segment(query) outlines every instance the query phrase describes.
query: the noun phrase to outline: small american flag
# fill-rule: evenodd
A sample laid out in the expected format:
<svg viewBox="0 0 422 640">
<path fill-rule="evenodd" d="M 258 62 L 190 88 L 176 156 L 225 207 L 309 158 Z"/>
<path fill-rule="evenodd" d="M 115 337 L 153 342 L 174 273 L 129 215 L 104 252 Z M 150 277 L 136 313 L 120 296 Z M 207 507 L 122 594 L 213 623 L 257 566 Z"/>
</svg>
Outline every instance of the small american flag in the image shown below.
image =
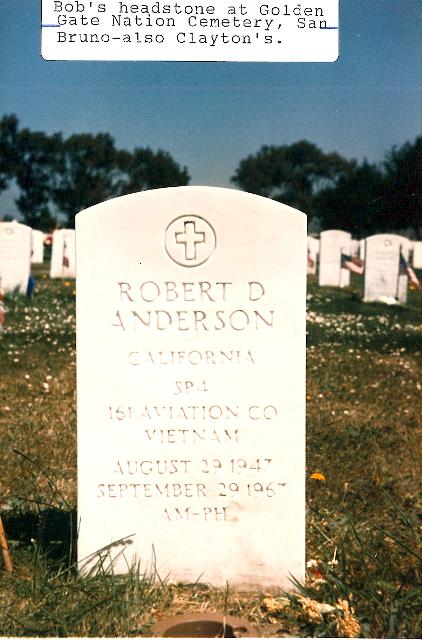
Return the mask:
<svg viewBox="0 0 422 640">
<path fill-rule="evenodd" d="M 67 268 L 69 267 L 69 258 L 67 254 L 67 246 L 65 241 L 64 240 L 63 250 L 63 254 L 62 265 Z"/>
<path fill-rule="evenodd" d="M 5 324 L 6 318 L 6 310 L 4 304 L 4 294 L 2 289 L 0 287 L 0 332 L 2 331 Z"/>
<path fill-rule="evenodd" d="M 410 284 L 415 288 L 420 289 L 421 287 L 420 283 L 412 267 L 409 265 L 402 252 L 400 250 L 400 256 L 399 275 L 407 275 L 409 279 Z"/>
<path fill-rule="evenodd" d="M 363 275 L 364 271 L 364 261 L 358 257 L 348 255 L 341 253 L 341 268 L 344 268 L 359 275 Z"/>
</svg>

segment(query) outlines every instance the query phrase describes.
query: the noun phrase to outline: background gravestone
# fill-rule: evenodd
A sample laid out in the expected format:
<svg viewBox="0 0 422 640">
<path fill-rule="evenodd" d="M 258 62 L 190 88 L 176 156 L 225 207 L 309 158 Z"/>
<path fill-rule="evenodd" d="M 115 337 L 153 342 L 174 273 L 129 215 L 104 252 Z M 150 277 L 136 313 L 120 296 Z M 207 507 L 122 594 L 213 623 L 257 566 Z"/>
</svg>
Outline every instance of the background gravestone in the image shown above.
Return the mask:
<svg viewBox="0 0 422 640">
<path fill-rule="evenodd" d="M 359 242 L 359 249 L 358 256 L 363 262 L 365 259 L 365 239 L 361 239 Z"/>
<path fill-rule="evenodd" d="M 399 278 L 403 278 L 404 276 L 399 276 L 400 260 L 400 253 L 401 247 L 404 252 L 404 256 L 407 260 L 408 253 L 407 244 L 402 242 L 407 239 L 395 234 L 377 234 L 367 238 L 365 248 L 365 268 L 364 291 L 364 301 L 377 301 L 385 297 L 399 299 L 400 302 L 405 302 L 405 297 L 403 301 L 403 280 L 399 283 Z M 407 276 L 405 276 L 406 285 L 407 291 Z"/>
<path fill-rule="evenodd" d="M 4 292 L 9 292 L 18 291 L 24 295 L 27 290 L 29 277 L 31 270 L 31 237 L 32 231 L 30 227 L 13 221 L 14 222 L 0 222 L 0 286 Z"/>
<path fill-rule="evenodd" d="M 351 256 L 356 257 L 360 257 L 360 241 L 355 239 L 351 239 L 350 244 L 351 252 Z"/>
<path fill-rule="evenodd" d="M 76 215 L 77 245 L 78 499 L 80 528 L 78 553 L 81 572 L 96 565 L 97 559 L 83 560 L 110 543 L 114 570 L 123 573 L 136 561 L 144 571 L 156 567 L 160 575 L 187 582 L 199 580 L 224 587 L 226 582 L 241 589 L 266 586 L 291 587 L 290 574 L 301 580 L 304 576 L 304 536 L 306 215 L 265 198 L 231 190 L 203 187 L 180 187 L 133 194 L 98 205 Z"/>
<path fill-rule="evenodd" d="M 50 278 L 75 278 L 76 274 L 75 267 L 75 231 L 71 229 L 54 230 L 52 241 L 52 253 L 50 269 Z"/>
<path fill-rule="evenodd" d="M 320 286 L 329 286 L 344 287 L 350 285 L 350 270 L 341 267 L 341 254 L 351 255 L 351 234 L 340 230 L 327 230 L 320 233 L 319 281 L 318 282 Z"/>
<path fill-rule="evenodd" d="M 408 280 L 408 276 L 407 271 L 402 267 L 399 266 L 398 289 L 397 298 L 399 303 L 404 304 L 407 302 Z M 409 262 L 410 249 L 412 244 L 408 238 L 402 236 L 398 236 L 401 238 L 401 253 L 404 258 L 406 262 Z"/>
<path fill-rule="evenodd" d="M 44 253 L 44 242 L 45 234 L 41 231 L 32 229 L 32 239 L 31 244 L 32 248 L 31 257 L 31 263 L 43 263 Z"/>
<path fill-rule="evenodd" d="M 422 241 L 415 241 L 413 244 L 413 267 L 417 269 L 422 269 Z"/>
<path fill-rule="evenodd" d="M 307 272 L 309 274 L 316 274 L 317 270 L 317 261 L 319 250 L 319 240 L 311 236 L 307 236 L 308 263 Z"/>
</svg>

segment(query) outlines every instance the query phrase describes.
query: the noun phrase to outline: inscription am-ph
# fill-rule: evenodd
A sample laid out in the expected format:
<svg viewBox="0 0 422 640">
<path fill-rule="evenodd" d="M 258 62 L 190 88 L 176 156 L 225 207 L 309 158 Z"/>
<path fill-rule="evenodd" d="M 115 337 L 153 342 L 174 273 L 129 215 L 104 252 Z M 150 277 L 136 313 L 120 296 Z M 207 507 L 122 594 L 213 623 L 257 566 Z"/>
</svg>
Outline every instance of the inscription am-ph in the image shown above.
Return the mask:
<svg viewBox="0 0 422 640">
<path fill-rule="evenodd" d="M 197 260 L 197 244 L 201 244 L 205 242 L 205 232 L 196 232 L 195 221 L 186 221 L 184 224 L 184 232 L 175 232 L 175 240 L 176 244 L 185 244 L 185 260 Z"/>
</svg>

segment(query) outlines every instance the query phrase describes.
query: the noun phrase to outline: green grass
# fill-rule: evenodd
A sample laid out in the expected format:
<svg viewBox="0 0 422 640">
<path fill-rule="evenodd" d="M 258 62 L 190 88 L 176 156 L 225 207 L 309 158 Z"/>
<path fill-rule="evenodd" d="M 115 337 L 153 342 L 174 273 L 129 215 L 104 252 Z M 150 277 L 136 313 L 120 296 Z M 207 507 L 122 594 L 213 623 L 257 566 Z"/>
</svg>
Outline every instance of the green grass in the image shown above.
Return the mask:
<svg viewBox="0 0 422 640">
<path fill-rule="evenodd" d="M 164 614 L 218 609 L 250 620 L 257 635 L 338 637 L 357 634 L 364 637 L 422 637 L 421 534 L 422 497 L 420 491 L 421 464 L 422 366 L 422 292 L 410 292 L 407 307 L 362 303 L 360 279 L 354 277 L 350 289 L 318 288 L 313 278 L 309 282 L 308 300 L 307 473 L 307 558 L 309 565 L 308 581 L 289 595 L 220 591 L 203 584 L 181 586 L 140 575 L 135 568 L 125 578 L 106 574 L 82 578 L 75 571 L 76 450 L 74 281 L 49 281 L 42 266 L 36 274 L 37 286 L 33 299 L 7 295 L 7 326 L 0 340 L 2 410 L 0 416 L 1 513 L 13 556 L 14 574 L 0 573 L 0 636 L 148 636 L 151 623 Z M 323 474 L 325 481 L 310 478 L 315 472 Z"/>
</svg>

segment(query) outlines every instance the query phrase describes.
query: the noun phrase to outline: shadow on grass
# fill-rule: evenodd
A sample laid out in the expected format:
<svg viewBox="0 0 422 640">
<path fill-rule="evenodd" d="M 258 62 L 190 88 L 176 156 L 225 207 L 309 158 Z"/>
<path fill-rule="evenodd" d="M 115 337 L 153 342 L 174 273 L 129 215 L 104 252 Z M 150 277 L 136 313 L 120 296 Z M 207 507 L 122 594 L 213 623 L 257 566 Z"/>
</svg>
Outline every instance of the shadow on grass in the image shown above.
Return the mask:
<svg viewBox="0 0 422 640">
<path fill-rule="evenodd" d="M 2 514 L 3 523 L 10 545 L 20 547 L 29 547 L 35 544 L 43 551 L 49 563 L 54 566 L 64 564 L 68 566 L 74 565 L 76 561 L 77 521 L 77 514 L 76 510 L 69 511 L 57 508 L 40 509 L 38 513 L 32 512 L 11 512 Z"/>
</svg>

